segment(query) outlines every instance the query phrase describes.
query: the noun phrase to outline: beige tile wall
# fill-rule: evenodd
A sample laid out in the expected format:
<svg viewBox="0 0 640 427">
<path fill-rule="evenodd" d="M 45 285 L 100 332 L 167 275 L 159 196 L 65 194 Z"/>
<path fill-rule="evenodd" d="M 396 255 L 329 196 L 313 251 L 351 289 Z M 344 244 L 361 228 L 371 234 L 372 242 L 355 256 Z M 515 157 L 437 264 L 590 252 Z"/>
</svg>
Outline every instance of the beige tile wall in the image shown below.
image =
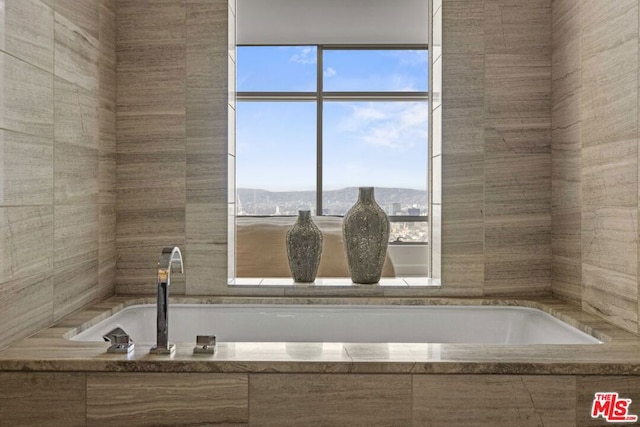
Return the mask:
<svg viewBox="0 0 640 427">
<path fill-rule="evenodd" d="M 516 375 L 493 375 L 313 374 L 285 374 L 271 373 L 245 374 L 183 373 L 66 373 L 2 372 L 0 378 L 3 386 L 0 390 L 0 418 L 8 425 L 92 426 L 113 425 L 232 425 L 273 426 L 294 425 L 433 426 L 469 425 L 483 427 L 511 425 L 526 426 L 599 426 L 607 424 L 604 420 L 590 417 L 595 392 L 614 391 L 624 398 L 640 401 L 640 381 L 634 376 Z M 632 402 L 630 413 L 638 416 L 636 408 Z"/>
<path fill-rule="evenodd" d="M 442 24 L 442 49 L 434 48 L 434 61 L 442 65 L 442 111 L 434 102 L 434 115 L 442 118 L 442 149 L 432 159 L 434 170 L 442 172 L 441 192 L 435 191 L 434 222 L 441 218 L 442 234 L 434 234 L 440 250 L 434 251 L 435 276 L 441 275 L 445 287 L 437 292 L 452 295 L 541 294 L 550 293 L 551 261 L 551 0 L 481 0 L 461 1 L 443 0 L 434 2 L 434 22 Z M 226 103 L 229 86 L 227 76 L 234 74 L 233 37 L 233 7 L 223 0 L 205 1 L 187 0 L 177 1 L 133 2 L 121 0 L 118 11 L 118 123 L 117 240 L 118 254 L 117 293 L 153 293 L 154 265 L 163 244 L 182 244 L 187 267 L 186 280 L 177 277 L 173 292 L 193 294 L 226 294 L 236 292 L 225 285 L 227 273 L 233 273 L 233 264 L 227 264 L 227 252 L 233 250 L 233 218 L 225 212 L 233 212 L 233 198 L 227 198 L 227 181 L 233 177 L 233 141 L 226 132 L 234 119 L 233 99 Z M 434 88 L 440 80 L 434 72 Z"/>
<path fill-rule="evenodd" d="M 519 295 L 546 294 L 550 289 L 551 265 L 551 27 L 551 0 L 477 0 L 465 1 L 443 0 L 442 145 L 442 273 L 443 285 L 460 293 L 492 295 L 504 294 Z"/>
<path fill-rule="evenodd" d="M 117 83 L 119 96 L 117 102 L 117 243 L 118 257 L 116 287 L 119 294 L 155 293 L 155 265 L 163 246 L 180 245 L 185 259 L 186 276 L 173 275 L 171 293 L 210 294 L 226 287 L 227 269 L 227 171 L 228 71 L 229 67 L 228 16 L 232 13 L 227 0 L 177 0 L 165 1 L 147 0 L 135 1 L 119 0 L 118 4 Z"/>
<path fill-rule="evenodd" d="M 86 304 L 113 293 L 115 276 L 115 50 L 116 0 L 5 0 L 0 14 L 0 121 L 0 347 L 34 332 Z"/>
<path fill-rule="evenodd" d="M 554 0 L 553 5 L 553 168 L 553 238 L 553 293 L 559 297 L 582 305 L 585 310 L 599 315 L 617 325 L 633 332 L 638 332 L 638 164 L 638 91 L 639 53 L 638 0 L 596 1 Z"/>
</svg>

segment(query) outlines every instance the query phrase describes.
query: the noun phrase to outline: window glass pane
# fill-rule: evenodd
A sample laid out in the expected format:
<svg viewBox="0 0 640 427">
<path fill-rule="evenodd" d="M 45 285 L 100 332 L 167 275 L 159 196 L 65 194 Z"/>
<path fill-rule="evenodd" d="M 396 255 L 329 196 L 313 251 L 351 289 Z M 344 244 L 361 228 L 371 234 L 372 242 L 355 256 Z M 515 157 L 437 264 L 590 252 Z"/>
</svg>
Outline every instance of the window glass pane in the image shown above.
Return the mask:
<svg viewBox="0 0 640 427">
<path fill-rule="evenodd" d="M 427 174 L 428 102 L 328 102 L 324 104 L 323 143 L 323 213 L 330 215 L 344 215 L 357 199 L 357 186 L 374 186 L 377 203 L 390 215 L 427 215 Z"/>
<path fill-rule="evenodd" d="M 389 242 L 402 243 L 423 243 L 428 242 L 428 222 L 424 221 L 417 222 L 391 222 Z"/>
<path fill-rule="evenodd" d="M 316 71 L 317 63 L 317 48 L 313 46 L 237 46 L 237 91 L 300 92 L 311 92 L 316 91 L 317 85 Z"/>
<path fill-rule="evenodd" d="M 428 50 L 324 50 L 323 55 L 323 85 L 324 91 L 428 91 L 428 86 Z"/>
<path fill-rule="evenodd" d="M 237 210 L 239 215 L 296 215 L 299 209 L 308 209 L 315 212 L 316 190 L 316 102 L 238 102 L 237 107 L 236 132 L 236 160 Z"/>
</svg>

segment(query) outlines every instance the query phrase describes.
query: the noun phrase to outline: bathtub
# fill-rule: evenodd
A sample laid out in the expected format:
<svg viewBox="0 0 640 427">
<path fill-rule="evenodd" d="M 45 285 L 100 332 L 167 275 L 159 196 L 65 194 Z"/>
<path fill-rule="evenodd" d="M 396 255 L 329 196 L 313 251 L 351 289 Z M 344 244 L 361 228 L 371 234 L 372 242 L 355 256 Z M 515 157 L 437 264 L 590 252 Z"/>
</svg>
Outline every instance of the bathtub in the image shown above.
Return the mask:
<svg viewBox="0 0 640 427">
<path fill-rule="evenodd" d="M 313 305 L 219 304 L 172 304 L 169 311 L 169 340 L 176 343 L 194 343 L 196 335 L 216 335 L 218 342 L 306 342 L 327 343 L 331 342 L 354 343 L 465 343 L 515 345 L 544 344 L 599 344 L 599 340 L 538 309 L 512 306 L 427 305 L 417 306 L 383 305 Z M 106 319 L 71 337 L 72 341 L 103 341 L 103 336 L 116 327 L 124 329 L 136 343 L 153 344 L 156 338 L 156 306 L 152 304 L 128 306 Z"/>
</svg>

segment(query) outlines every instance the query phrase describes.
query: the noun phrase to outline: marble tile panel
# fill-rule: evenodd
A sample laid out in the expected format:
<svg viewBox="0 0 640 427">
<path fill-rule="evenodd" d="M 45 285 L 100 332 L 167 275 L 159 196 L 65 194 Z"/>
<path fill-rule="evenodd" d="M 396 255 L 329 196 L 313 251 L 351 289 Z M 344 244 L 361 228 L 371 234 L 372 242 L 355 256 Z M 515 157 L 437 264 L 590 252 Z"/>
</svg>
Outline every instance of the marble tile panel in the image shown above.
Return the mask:
<svg viewBox="0 0 640 427">
<path fill-rule="evenodd" d="M 638 402 L 640 402 L 640 379 L 635 376 L 626 377 L 624 376 L 576 376 L 576 388 L 577 394 L 576 411 L 577 425 L 581 427 L 601 426 L 608 423 L 601 416 L 595 419 L 591 417 L 595 393 L 602 392 L 617 392 L 620 399 L 631 399 L 631 403 L 629 406 L 629 415 L 640 415 Z M 620 422 L 614 424 L 623 425 L 632 425 L 634 424 Z"/>
<path fill-rule="evenodd" d="M 442 173 L 442 197 L 445 201 L 445 204 L 477 204 L 482 205 L 484 201 L 484 157 L 483 153 L 472 153 L 457 153 L 443 156 Z"/>
<path fill-rule="evenodd" d="M 117 259 L 116 242 L 116 212 L 114 204 L 101 204 L 99 207 L 99 237 L 98 256 L 100 267 L 100 274 L 114 268 Z M 106 280 L 110 275 L 106 274 L 105 277 Z M 103 284 L 108 287 L 108 282 Z M 114 286 L 112 281 L 111 286 Z M 103 287 L 101 283 L 101 288 Z"/>
<path fill-rule="evenodd" d="M 542 53 L 528 54 L 485 54 L 485 106 L 487 119 L 517 119 L 516 123 L 526 123 L 526 119 L 536 118 L 541 119 L 550 119 L 551 79 L 551 60 L 550 55 Z"/>
<path fill-rule="evenodd" d="M 553 211 L 551 220 L 552 230 L 551 242 L 553 255 L 562 257 L 580 260 L 582 256 L 582 219 L 582 210 L 578 207 L 567 209 L 558 209 Z"/>
<path fill-rule="evenodd" d="M 228 205 L 225 201 L 221 203 L 188 203 L 186 206 L 186 233 L 187 243 L 210 245 L 211 244 L 226 244 L 227 240 L 227 217 Z"/>
<path fill-rule="evenodd" d="M 601 53 L 615 55 L 624 51 L 629 54 L 636 54 L 635 59 L 629 58 L 627 64 L 619 63 L 619 65 L 626 67 L 637 61 L 638 19 L 638 5 L 636 1 L 630 0 L 622 0 L 610 4 L 593 0 L 588 0 L 580 9 L 580 16 L 582 20 L 582 52 L 583 58 L 589 58 Z M 618 31 L 610 31 L 615 27 Z M 636 43 L 635 49 L 631 44 Z M 613 55 L 608 58 L 613 59 Z"/>
<path fill-rule="evenodd" d="M 471 246 L 466 244 L 462 245 L 452 244 L 445 243 L 442 248 L 443 252 L 441 256 L 441 280 L 444 286 L 448 289 L 455 289 L 455 294 L 466 295 L 481 295 L 483 291 L 485 266 L 481 243 Z"/>
<path fill-rule="evenodd" d="M 100 0 L 99 9 L 99 17 L 98 38 L 100 45 L 101 54 L 107 57 L 112 62 L 115 64 L 116 60 L 117 29 L 116 8 L 117 0 Z"/>
<path fill-rule="evenodd" d="M 222 0 L 205 2 L 198 0 L 187 0 L 186 5 L 187 10 L 186 19 L 186 38 L 187 88 L 216 88 L 226 92 L 228 79 L 226 73 L 229 58 L 228 45 L 228 3 Z"/>
<path fill-rule="evenodd" d="M 2 35 L 4 45 L 0 46 L 2 50 L 30 64 L 49 72 L 53 72 L 53 32 L 54 20 L 52 8 L 38 0 L 5 0 L 4 5 L 4 15 Z"/>
<path fill-rule="evenodd" d="M 186 118 L 184 112 L 180 114 L 123 114 L 119 112 L 117 116 L 117 131 L 118 141 L 117 150 L 119 154 L 164 152 L 181 151 L 185 150 L 185 140 Z"/>
<path fill-rule="evenodd" d="M 613 270 L 633 276 L 638 276 L 638 250 L 637 246 L 638 214 L 636 207 L 625 208 L 619 207 L 598 207 L 584 206 L 582 212 L 581 222 L 582 244 L 582 261 L 587 264 L 609 270 Z"/>
<path fill-rule="evenodd" d="M 116 169 L 117 177 L 117 202 L 118 210 L 145 209 L 150 210 L 155 208 L 164 209 L 169 206 L 174 207 L 184 207 L 185 201 L 185 162 L 179 160 L 180 155 L 169 153 L 163 155 L 159 153 L 154 153 L 147 155 L 140 154 L 132 155 L 119 155 Z"/>
<path fill-rule="evenodd" d="M 117 11 L 117 6 L 118 0 L 100 0 L 101 7 L 104 7 L 110 11 L 110 12 L 115 14 Z"/>
<path fill-rule="evenodd" d="M 163 247 L 171 245 L 178 245 L 183 251 L 183 256 L 187 259 L 185 235 L 185 207 L 170 208 L 166 208 L 133 210 L 117 209 L 117 228 L 116 247 L 119 256 L 117 266 L 116 280 L 118 287 L 118 293 L 134 294 L 139 293 L 155 293 L 156 265 Z M 184 293 L 184 285 L 185 281 L 183 277 L 173 277 L 171 286 L 173 294 L 180 293 L 180 287 Z"/>
<path fill-rule="evenodd" d="M 8 425 L 37 425 L 86 426 L 85 402 L 86 398 L 86 381 L 84 373 L 15 372 L 1 372 L 0 381 L 4 386 L 0 389 L 0 399 L 3 403 L 0 407 L 0 419 Z"/>
<path fill-rule="evenodd" d="M 411 425 L 411 377 L 407 375 L 389 375 L 383 376 L 359 375 L 287 375 L 251 374 L 249 385 L 250 400 L 249 405 L 250 424 L 281 426 L 286 424 L 309 425 L 352 425 L 356 424 L 372 426 L 387 425 Z"/>
<path fill-rule="evenodd" d="M 3 83 L 0 114 L 0 128 L 4 129 L 38 136 L 45 138 L 53 138 L 53 80 L 50 73 L 26 63 L 4 53 L 0 52 L 0 68 L 2 75 Z"/>
<path fill-rule="evenodd" d="M 557 140 L 554 132 L 551 157 L 551 207 L 552 211 L 561 210 L 580 209 L 582 202 L 582 151 L 580 142 L 562 143 Z M 580 133 L 580 125 L 570 126 Z"/>
<path fill-rule="evenodd" d="M 98 273 L 99 267 L 97 255 L 94 258 L 87 261 L 71 265 L 65 265 L 56 269 L 54 277 L 53 300 L 54 305 L 53 316 L 53 320 L 56 321 L 69 314 L 93 302 L 97 302 L 100 295 L 100 290 L 98 287 Z"/>
<path fill-rule="evenodd" d="M 485 43 L 484 48 L 486 53 L 517 53 L 534 50 L 541 52 L 551 52 L 551 2 L 544 0 L 485 0 L 484 19 L 484 35 Z"/>
<path fill-rule="evenodd" d="M 99 241 L 99 209 L 97 205 L 79 204 L 77 205 L 57 205 L 55 209 L 54 252 L 54 266 L 56 270 L 68 268 L 72 265 L 98 259 Z"/>
<path fill-rule="evenodd" d="M 554 255 L 552 259 L 552 277 L 551 288 L 553 296 L 567 302 L 580 306 L 582 305 L 582 296 L 583 290 L 581 268 L 582 267 L 580 258 L 570 258 Z"/>
<path fill-rule="evenodd" d="M 633 333 L 638 333 L 638 295 L 637 276 L 589 265 L 583 261 L 582 266 L 582 306 L 583 310 L 601 317 L 605 320 L 617 326 Z"/>
<path fill-rule="evenodd" d="M 485 9 L 484 0 L 474 0 L 470 1 L 446 1 L 442 9 L 442 48 L 445 54 L 458 53 L 484 53 L 484 23 Z"/>
<path fill-rule="evenodd" d="M 558 46 L 554 50 L 551 58 L 552 82 L 551 86 L 552 90 L 551 94 L 554 104 L 567 99 L 577 99 L 578 103 L 573 103 L 579 105 L 579 97 L 581 85 L 582 66 L 581 47 L 580 38 L 574 38 L 567 41 L 562 44 L 558 41 Z M 578 116 L 580 112 L 579 107 L 575 110 L 568 112 Z M 558 106 L 554 105 L 553 110 L 555 111 Z"/>
<path fill-rule="evenodd" d="M 55 0 L 55 11 L 66 18 L 94 38 L 98 40 L 100 27 L 100 1 L 90 0 L 92 1 L 80 0 Z"/>
<path fill-rule="evenodd" d="M 54 153 L 54 181 L 55 201 L 57 204 L 82 203 L 91 203 L 98 201 L 99 191 L 99 151 L 94 148 L 79 146 L 62 142 L 56 142 Z"/>
<path fill-rule="evenodd" d="M 611 70 L 602 70 L 604 76 L 593 76 L 588 74 L 605 62 L 606 58 L 597 58 L 598 65 L 589 66 L 583 63 L 583 86 L 581 96 L 581 111 L 582 139 L 583 147 L 595 147 L 615 141 L 619 143 L 630 141 L 634 143 L 637 138 L 638 121 L 637 116 L 638 109 L 637 102 L 637 68 L 630 72 L 621 75 L 616 69 L 617 64 L 610 64 Z M 613 149 L 612 155 L 619 153 L 621 149 L 627 149 L 624 145 L 617 149 Z"/>
<path fill-rule="evenodd" d="M 185 425 L 220 424 L 229 425 L 248 422 L 248 378 L 246 374 L 219 374 L 181 373 L 175 374 L 121 373 L 93 373 L 87 375 L 87 425 L 92 426 L 131 424 L 145 426 L 165 424 L 176 425 Z M 123 395 L 122 390 L 128 390 Z M 114 411 L 114 406 L 120 409 Z"/>
<path fill-rule="evenodd" d="M 56 142 L 97 149 L 100 143 L 100 100 L 98 95 L 60 78 L 56 77 L 54 83 L 54 110 L 55 118 L 54 133 Z"/>
<path fill-rule="evenodd" d="M 505 425 L 534 426 L 575 426 L 576 377 L 566 376 L 444 375 L 415 375 L 413 381 L 413 425 L 425 426 L 454 425 L 492 426 Z"/>
<path fill-rule="evenodd" d="M 222 93 L 209 88 L 189 88 L 186 92 L 186 135 L 188 139 L 189 152 L 213 154 L 219 155 L 228 152 L 227 139 L 229 132 L 229 111 L 233 109 L 228 106 L 226 91 Z"/>
<path fill-rule="evenodd" d="M 50 325 L 53 320 L 53 278 L 50 270 L 45 270 L 41 273 L 21 279 L 7 280 L 0 284 L 0 305 L 2 309 L 0 313 L 0 349 L 11 343 L 26 337 Z"/>
<path fill-rule="evenodd" d="M 495 151 L 485 154 L 484 177 L 485 175 L 484 192 L 485 207 L 484 214 L 488 217 L 496 217 L 518 215 L 524 216 L 531 215 L 550 215 L 551 187 L 550 189 L 551 162 L 550 153 L 520 154 Z"/>
<path fill-rule="evenodd" d="M 59 13 L 55 13 L 54 44 L 55 63 L 54 70 L 56 76 L 81 87 L 95 94 L 99 92 L 99 60 L 100 52 L 98 39 L 87 32 Z M 87 2 L 94 4 L 96 2 Z"/>
<path fill-rule="evenodd" d="M 458 245 L 468 243 L 476 244 L 480 242 L 480 253 L 482 253 L 482 243 L 484 240 L 484 218 L 482 210 L 482 202 L 476 202 L 472 201 L 468 203 L 450 203 L 442 206 L 442 229 L 443 245 Z"/>
<path fill-rule="evenodd" d="M 552 3 L 552 33 L 553 39 L 552 41 L 554 49 L 572 40 L 580 39 L 582 35 L 582 2 L 579 0 L 554 0 Z"/>
<path fill-rule="evenodd" d="M 8 131 L 0 131 L 0 175 L 0 205 L 34 205 L 51 204 L 53 200 L 53 140 L 49 138 L 41 138 L 37 136 Z"/>
<path fill-rule="evenodd" d="M 601 144 L 590 146 L 583 146 L 581 161 L 582 165 L 582 192 L 581 199 L 584 206 L 614 206 L 631 208 L 637 206 L 638 184 L 638 170 L 637 166 L 638 142 L 637 138 L 625 140 L 603 140 Z"/>
<path fill-rule="evenodd" d="M 188 257 L 185 257 L 186 295 L 217 295 L 225 293 L 228 275 L 227 243 L 222 243 L 205 244 L 191 243 L 188 241 L 186 246 L 188 253 Z"/>
<path fill-rule="evenodd" d="M 475 113 L 483 116 L 484 111 L 485 81 L 484 75 L 485 71 L 485 56 L 482 54 L 458 54 L 452 53 L 442 57 L 443 78 L 442 83 L 443 96 L 446 100 L 446 105 L 443 111 L 443 120 L 445 120 L 458 109 L 463 108 L 468 109 L 472 107 L 480 107 L 484 110 Z M 451 130 L 444 126 L 445 135 Z M 435 103 L 433 108 L 436 108 Z"/>
<path fill-rule="evenodd" d="M 118 43 L 137 42 L 160 40 L 186 40 L 186 1 L 162 0 L 137 0 L 133 2 L 128 0 L 117 0 L 117 7 L 118 18 L 117 23 Z"/>
<path fill-rule="evenodd" d="M 117 130 L 116 105 L 115 68 L 113 71 L 113 85 L 107 82 L 101 77 L 101 91 L 98 116 L 99 126 L 99 147 L 102 152 L 116 152 L 116 134 Z"/>
<path fill-rule="evenodd" d="M 99 186 L 99 190 L 98 199 L 100 204 L 115 204 L 116 200 L 116 163 L 117 155 L 112 152 L 101 152 L 99 158 L 99 172 L 98 176 Z"/>
<path fill-rule="evenodd" d="M 122 71 L 119 63 L 118 70 L 117 89 L 118 97 L 117 101 L 118 109 L 118 115 L 128 113 L 167 115 L 176 115 L 185 114 L 184 68 L 176 67 L 161 69 L 152 69 L 146 70 L 142 68 L 132 71 Z"/>
<path fill-rule="evenodd" d="M 228 155 L 218 155 L 190 153 L 187 154 L 186 187 L 186 198 L 189 203 L 202 203 L 207 204 L 214 203 L 227 202 L 227 191 L 226 187 L 228 179 Z"/>
<path fill-rule="evenodd" d="M 28 277 L 37 274 L 51 272 L 53 267 L 53 239 L 54 231 L 53 210 L 52 206 L 36 206 L 32 207 L 12 207 L 0 208 L 0 233 L 3 237 L 0 241 L 2 257 L 0 257 L 0 273 L 2 282 Z"/>
</svg>

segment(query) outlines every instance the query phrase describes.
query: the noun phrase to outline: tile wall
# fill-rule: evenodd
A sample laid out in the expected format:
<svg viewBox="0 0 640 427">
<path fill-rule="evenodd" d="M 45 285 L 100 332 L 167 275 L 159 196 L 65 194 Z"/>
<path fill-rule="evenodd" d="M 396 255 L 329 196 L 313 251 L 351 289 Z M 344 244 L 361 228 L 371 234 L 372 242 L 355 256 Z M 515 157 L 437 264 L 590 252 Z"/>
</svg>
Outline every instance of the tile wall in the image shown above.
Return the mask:
<svg viewBox="0 0 640 427">
<path fill-rule="evenodd" d="M 522 375 L 464 375 L 350 374 L 303 374 L 117 373 L 89 373 L 3 372 L 0 376 L 2 382 L 0 416 L 9 425 L 95 426 L 112 425 L 193 425 L 208 424 L 272 426 L 295 425 L 442 426 L 447 425 L 499 426 L 506 425 L 531 426 L 600 426 L 606 424 L 603 419 L 592 419 L 590 415 L 594 393 L 603 390 L 615 390 L 634 401 L 640 399 L 640 380 L 632 376 Z"/>
<path fill-rule="evenodd" d="M 442 287 L 459 294 L 482 295 L 527 295 L 548 293 L 550 289 L 551 261 L 551 0 L 476 0 L 466 1 L 442 0 L 442 217 Z"/>
<path fill-rule="evenodd" d="M 116 66 L 116 0 L 4 0 L 0 9 L 0 146 L 0 347 L 32 333 L 89 303 L 113 294 L 116 262 L 115 235 L 116 212 L 115 206 L 116 134 L 115 130 Z"/>
<path fill-rule="evenodd" d="M 602 1 L 553 0 L 553 147 L 552 201 L 553 223 L 552 245 L 553 249 L 553 272 L 552 289 L 555 296 L 581 305 L 587 311 L 594 313 L 631 332 L 638 333 L 638 214 L 639 200 L 638 153 L 639 47 L 638 0 Z"/>
<path fill-rule="evenodd" d="M 442 21 L 442 111 L 433 111 L 443 118 L 442 139 L 447 142 L 432 160 L 434 170 L 442 170 L 441 202 L 433 219 L 442 218 L 441 253 L 441 257 L 443 288 L 432 292 L 443 295 L 542 295 L 550 291 L 551 265 L 551 135 L 550 131 L 551 53 L 551 0 L 445 0 L 434 5 L 436 22 Z M 184 246 L 187 263 L 186 283 L 181 277 L 173 291 L 190 294 L 225 294 L 246 292 L 226 286 L 227 273 L 234 269 L 227 261 L 227 242 L 233 251 L 233 222 L 226 214 L 233 209 L 233 198 L 227 199 L 227 180 L 233 177 L 233 143 L 227 144 L 227 127 L 233 124 L 233 104 L 227 109 L 227 72 L 234 69 L 234 53 L 228 54 L 229 30 L 234 11 L 223 1 L 154 1 L 151 8 L 148 0 L 132 2 L 120 0 L 118 14 L 118 203 L 118 254 L 117 293 L 153 293 L 153 269 L 159 247 L 170 242 Z"/>
<path fill-rule="evenodd" d="M 229 16 L 234 12 L 226 0 L 118 0 L 117 53 L 118 90 L 117 111 L 117 245 L 118 255 L 116 289 L 118 294 L 155 293 L 155 266 L 163 246 L 179 244 L 184 254 L 186 275 L 173 275 L 171 292 L 175 294 L 210 294 L 216 291 L 214 284 L 226 288 L 227 272 L 228 209 L 227 186 L 229 149 L 227 143 L 229 112 L 228 76 L 232 61 L 229 50 Z"/>
</svg>

